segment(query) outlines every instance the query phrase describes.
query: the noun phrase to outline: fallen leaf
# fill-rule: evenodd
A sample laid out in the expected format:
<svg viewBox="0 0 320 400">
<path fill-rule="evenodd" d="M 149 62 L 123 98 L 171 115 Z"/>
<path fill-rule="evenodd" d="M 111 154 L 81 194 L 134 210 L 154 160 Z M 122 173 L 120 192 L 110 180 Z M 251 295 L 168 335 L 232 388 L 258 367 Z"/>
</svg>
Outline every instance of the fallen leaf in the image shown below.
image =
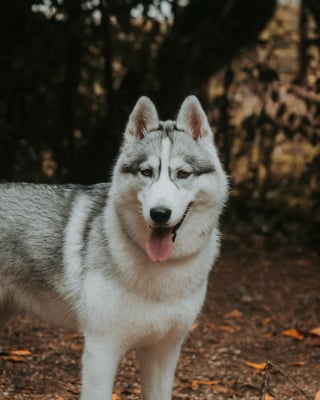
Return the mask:
<svg viewBox="0 0 320 400">
<path fill-rule="evenodd" d="M 25 360 L 21 357 L 17 356 L 1 356 L 1 359 L 5 361 L 18 362 L 22 362 Z"/>
<path fill-rule="evenodd" d="M 320 327 L 316 327 L 309 331 L 309 333 L 317 336 L 320 336 Z"/>
<path fill-rule="evenodd" d="M 213 387 L 213 391 L 216 393 L 225 393 L 229 392 L 229 389 L 228 388 L 221 385 L 217 385 Z"/>
<path fill-rule="evenodd" d="M 70 340 L 82 338 L 83 336 L 82 334 L 78 332 L 73 332 L 75 333 L 72 333 L 64 335 L 64 339 L 66 340 Z"/>
<path fill-rule="evenodd" d="M 295 261 L 295 265 L 299 267 L 309 267 L 311 265 L 311 261 L 309 260 L 303 259 L 299 259 Z"/>
<path fill-rule="evenodd" d="M 231 327 L 227 326 L 223 325 L 225 326 L 221 326 L 218 328 L 222 331 L 225 331 L 230 333 L 234 333 L 235 331 L 235 329 Z"/>
<path fill-rule="evenodd" d="M 267 393 L 266 392 L 263 398 L 263 400 L 274 400 L 274 397 Z"/>
<path fill-rule="evenodd" d="M 220 380 L 199 380 L 198 383 L 202 385 L 216 385 L 220 383 L 222 381 Z"/>
<path fill-rule="evenodd" d="M 192 323 L 191 329 L 192 331 L 196 330 L 199 326 L 199 323 L 197 322 L 193 324 Z"/>
<path fill-rule="evenodd" d="M 245 361 L 245 364 L 248 366 L 257 370 L 264 370 L 266 368 L 266 364 L 265 362 L 261 363 L 256 363 L 248 361 Z"/>
<path fill-rule="evenodd" d="M 141 389 L 139 388 L 133 388 L 129 390 L 130 392 L 130 393 L 139 395 L 140 393 L 141 395 Z"/>
<path fill-rule="evenodd" d="M 291 366 L 302 366 L 306 365 L 306 363 L 308 362 L 302 360 L 298 361 L 292 362 L 287 365 Z"/>
<path fill-rule="evenodd" d="M 83 347 L 84 346 L 80 343 L 76 343 L 74 342 L 70 344 L 70 348 L 73 350 L 78 351 L 82 351 Z"/>
<path fill-rule="evenodd" d="M 267 325 L 272 321 L 272 318 L 270 317 L 266 317 L 268 318 L 264 318 L 262 321 L 262 325 L 266 326 Z"/>
<path fill-rule="evenodd" d="M 315 396 L 314 400 L 320 400 L 320 391 L 318 391 L 315 395 Z"/>
<path fill-rule="evenodd" d="M 218 329 L 217 328 L 217 327 L 214 323 L 208 322 L 207 321 L 206 325 L 209 329 L 214 330 Z"/>
<path fill-rule="evenodd" d="M 316 347 L 320 347 L 320 338 L 318 337 L 314 337 L 316 338 L 310 338 L 309 342 L 308 340 L 308 345 L 310 345 Z"/>
<path fill-rule="evenodd" d="M 224 315 L 225 318 L 241 318 L 243 315 L 244 314 L 240 311 L 236 309 L 235 309 L 230 312 Z"/>
<path fill-rule="evenodd" d="M 121 398 L 118 394 L 114 393 L 112 395 L 112 400 L 121 400 Z"/>
<path fill-rule="evenodd" d="M 28 357 L 33 355 L 29 350 L 25 349 L 13 349 L 8 353 L 10 354 L 1 356 L 1 359 L 5 361 L 18 362 L 23 362 L 24 360 L 23 356 L 24 357 Z"/>
<path fill-rule="evenodd" d="M 174 398 L 177 397 L 179 397 L 180 393 L 185 390 L 189 390 L 190 388 L 190 384 L 188 383 L 184 383 L 186 384 L 180 384 L 174 388 L 173 393 Z"/>
<path fill-rule="evenodd" d="M 193 380 L 191 384 L 191 388 L 194 390 L 197 390 L 199 387 L 199 385 L 217 385 L 222 381 L 220 380 Z"/>
<path fill-rule="evenodd" d="M 297 340 L 303 340 L 304 338 L 304 336 L 295 329 L 289 329 L 282 332 L 283 337 L 284 336 L 296 339 Z"/>
<path fill-rule="evenodd" d="M 196 391 L 199 387 L 199 384 L 197 380 L 193 380 L 191 384 L 191 386 L 192 390 Z"/>
<path fill-rule="evenodd" d="M 33 355 L 29 350 L 25 349 L 19 349 L 15 350 L 10 350 L 10 355 L 15 356 L 31 356 Z"/>
<path fill-rule="evenodd" d="M 59 385 L 64 389 L 68 391 L 70 393 L 75 395 L 79 395 L 80 394 L 80 390 L 79 386 L 76 386 L 72 384 L 68 383 L 62 384 L 60 383 Z"/>
</svg>

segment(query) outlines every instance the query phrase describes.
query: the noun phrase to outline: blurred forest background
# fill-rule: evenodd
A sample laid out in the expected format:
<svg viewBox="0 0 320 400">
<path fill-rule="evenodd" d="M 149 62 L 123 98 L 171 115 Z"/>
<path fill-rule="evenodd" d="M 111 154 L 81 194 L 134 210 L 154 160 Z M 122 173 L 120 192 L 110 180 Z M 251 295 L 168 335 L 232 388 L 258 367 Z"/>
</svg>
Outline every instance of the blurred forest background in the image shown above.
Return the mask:
<svg viewBox="0 0 320 400">
<path fill-rule="evenodd" d="M 0 181 L 67 182 L 90 183 L 107 180 L 121 140 L 121 135 L 132 107 L 141 94 L 150 96 L 157 106 L 162 119 L 174 117 L 183 98 L 191 93 L 199 96 L 214 130 L 222 159 L 231 178 L 232 190 L 228 218 L 236 229 L 252 226 L 260 233 L 273 239 L 286 238 L 293 247 L 303 242 L 316 245 L 319 236 L 320 214 L 320 2 L 316 0 L 287 1 L 265 0 L 12 0 L 0 2 L 1 36 L 0 71 Z"/>
</svg>

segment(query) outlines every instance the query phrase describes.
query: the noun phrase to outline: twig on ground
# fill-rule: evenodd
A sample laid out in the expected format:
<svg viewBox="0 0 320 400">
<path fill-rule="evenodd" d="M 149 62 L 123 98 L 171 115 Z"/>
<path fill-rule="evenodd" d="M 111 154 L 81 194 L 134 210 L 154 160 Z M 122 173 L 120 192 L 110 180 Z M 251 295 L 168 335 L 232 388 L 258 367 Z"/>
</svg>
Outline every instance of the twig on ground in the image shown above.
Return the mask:
<svg viewBox="0 0 320 400">
<path fill-rule="evenodd" d="M 259 400 L 264 400 L 265 396 L 265 392 L 271 395 L 272 393 L 270 386 L 270 373 L 273 372 L 277 372 L 284 376 L 289 382 L 295 386 L 297 390 L 301 393 L 306 400 L 312 400 L 306 393 L 289 375 L 271 361 L 267 361 L 266 363 L 265 372 L 265 376 L 261 386 Z"/>
<path fill-rule="evenodd" d="M 269 383 L 269 375 L 271 371 L 271 366 L 269 362 L 266 362 L 265 370 L 264 368 L 265 374 L 264 379 L 261 385 L 259 400 L 264 400 L 265 395 L 266 391 L 268 394 L 270 390 Z"/>
</svg>

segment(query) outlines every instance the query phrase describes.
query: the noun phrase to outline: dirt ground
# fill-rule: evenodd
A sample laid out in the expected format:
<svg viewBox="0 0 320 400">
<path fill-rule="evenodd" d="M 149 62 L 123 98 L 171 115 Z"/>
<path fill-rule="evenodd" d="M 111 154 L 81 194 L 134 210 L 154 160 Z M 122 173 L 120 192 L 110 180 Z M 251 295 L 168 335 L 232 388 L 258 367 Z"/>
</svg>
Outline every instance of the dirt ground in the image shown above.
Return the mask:
<svg viewBox="0 0 320 400">
<path fill-rule="evenodd" d="M 220 259 L 211 275 L 207 299 L 202 313 L 185 343 L 177 371 L 173 399 L 226 399 L 239 400 L 262 399 L 261 390 L 264 382 L 265 391 L 264 400 L 314 399 L 320 388 L 320 261 L 318 256 L 310 250 L 290 252 L 282 245 L 280 249 L 275 248 L 269 249 L 258 236 L 242 235 L 241 239 L 227 235 Z M 80 385 L 80 361 L 83 342 L 79 334 L 52 327 L 29 316 L 18 316 L 0 332 L 0 400 L 9 399 L 73 400 L 78 398 Z M 122 363 L 116 384 L 114 399 L 141 399 L 137 362 L 133 352 Z M 270 373 L 263 370 L 264 363 L 269 360 Z"/>
</svg>

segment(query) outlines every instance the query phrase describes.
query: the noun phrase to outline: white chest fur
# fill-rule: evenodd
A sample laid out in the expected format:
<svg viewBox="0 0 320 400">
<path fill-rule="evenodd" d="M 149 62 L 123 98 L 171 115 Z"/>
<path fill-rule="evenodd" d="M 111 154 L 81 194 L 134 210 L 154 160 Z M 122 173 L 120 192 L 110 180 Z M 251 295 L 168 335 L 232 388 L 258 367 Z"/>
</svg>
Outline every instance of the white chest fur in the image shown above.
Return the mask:
<svg viewBox="0 0 320 400">
<path fill-rule="evenodd" d="M 82 322 L 84 331 L 90 331 L 97 336 L 112 336 L 125 351 L 132 347 L 160 341 L 169 335 L 180 335 L 188 329 L 199 311 L 205 294 L 205 286 L 182 298 L 171 298 L 158 300 L 146 297 L 144 291 L 140 294 L 124 289 L 116 280 L 104 280 L 100 272 L 86 276 L 83 293 Z"/>
</svg>

